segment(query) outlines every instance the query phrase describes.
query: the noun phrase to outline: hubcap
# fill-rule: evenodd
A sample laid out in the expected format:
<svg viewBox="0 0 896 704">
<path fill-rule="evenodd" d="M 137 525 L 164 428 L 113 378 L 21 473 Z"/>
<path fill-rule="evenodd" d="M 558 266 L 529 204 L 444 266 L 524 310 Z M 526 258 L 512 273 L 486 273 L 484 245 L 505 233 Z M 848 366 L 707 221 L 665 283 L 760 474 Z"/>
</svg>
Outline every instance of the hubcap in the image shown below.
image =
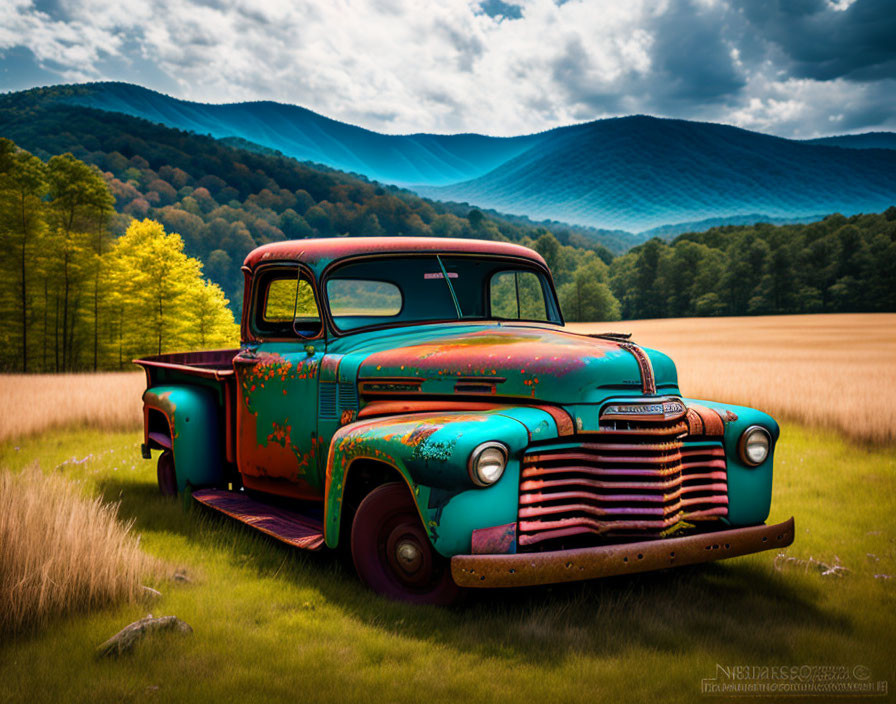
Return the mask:
<svg viewBox="0 0 896 704">
<path fill-rule="evenodd" d="M 420 567 L 422 563 L 422 555 L 419 547 L 416 542 L 408 539 L 403 539 L 397 544 L 396 551 L 396 556 L 398 564 L 405 572 L 412 573 L 417 571 Z"/>
<path fill-rule="evenodd" d="M 432 561 L 425 542 L 427 537 L 410 521 L 406 522 L 402 520 L 390 528 L 384 546 L 386 559 L 390 566 L 393 576 L 401 582 L 410 586 L 419 587 L 428 583 L 432 576 Z"/>
</svg>

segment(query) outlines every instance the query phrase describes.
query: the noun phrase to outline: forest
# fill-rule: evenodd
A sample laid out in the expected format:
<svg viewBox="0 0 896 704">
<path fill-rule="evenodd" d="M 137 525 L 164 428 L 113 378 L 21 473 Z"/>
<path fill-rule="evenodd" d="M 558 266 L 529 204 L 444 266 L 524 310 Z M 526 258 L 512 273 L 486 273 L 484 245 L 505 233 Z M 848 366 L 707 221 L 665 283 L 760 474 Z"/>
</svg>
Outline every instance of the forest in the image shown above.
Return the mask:
<svg viewBox="0 0 896 704">
<path fill-rule="evenodd" d="M 134 117 L 87 108 L 44 103 L 39 89 L 0 98 L 0 134 L 46 161 L 53 156 L 67 152 L 102 171 L 114 197 L 116 214 L 108 225 L 113 234 L 123 232 L 131 218 L 150 217 L 183 237 L 186 253 L 204 262 L 206 274 L 222 287 L 236 314 L 241 301 L 242 278 L 239 269 L 247 253 L 260 244 L 286 239 L 348 235 L 411 235 L 533 241 L 548 233 L 558 243 L 558 279 L 566 282 L 583 256 L 612 260 L 613 252 L 593 240 L 595 235 L 586 228 L 556 227 L 549 229 L 518 218 L 508 219 L 459 204 L 447 204 L 423 199 L 408 191 L 371 182 L 365 178 L 298 161 L 241 141 L 219 140 L 158 125 Z"/>
<path fill-rule="evenodd" d="M 201 262 L 185 254 L 182 238 L 151 220 L 131 220 L 124 233 L 116 237 L 108 228 L 115 215 L 114 200 L 103 173 L 68 154 L 54 156 L 45 162 L 0 137 L 0 244 L 4 253 L 0 273 L 0 367 L 3 371 L 52 372 L 123 368 L 135 356 L 179 349 L 238 345 L 238 329 L 221 287 L 205 279 Z"/>
<path fill-rule="evenodd" d="M 845 217 L 837 213 L 811 224 L 774 226 L 767 224 L 719 227 L 700 233 L 681 234 L 670 243 L 655 238 L 614 259 L 609 268 L 610 288 L 620 303 L 622 319 L 753 315 L 834 312 L 896 312 L 896 206 L 882 213 Z"/>
<path fill-rule="evenodd" d="M 0 133 L 5 136 L 0 173 L 0 243 L 6 250 L 0 287 L 0 370 L 47 371 L 123 368 L 136 354 L 234 344 L 242 296 L 241 263 L 251 249 L 267 242 L 314 237 L 369 235 L 415 235 L 506 240 L 534 247 L 550 264 L 566 320 L 585 321 L 669 317 L 896 310 L 896 206 L 883 213 L 846 217 L 836 214 L 807 225 L 726 226 L 677 236 L 671 243 L 656 237 L 622 253 L 621 241 L 607 240 L 614 252 L 596 241 L 593 231 L 552 223 L 546 226 L 460 204 L 429 201 L 410 192 L 254 147 L 163 127 L 138 118 L 79 107 L 22 102 L 22 95 L 0 97 Z"/>
</svg>

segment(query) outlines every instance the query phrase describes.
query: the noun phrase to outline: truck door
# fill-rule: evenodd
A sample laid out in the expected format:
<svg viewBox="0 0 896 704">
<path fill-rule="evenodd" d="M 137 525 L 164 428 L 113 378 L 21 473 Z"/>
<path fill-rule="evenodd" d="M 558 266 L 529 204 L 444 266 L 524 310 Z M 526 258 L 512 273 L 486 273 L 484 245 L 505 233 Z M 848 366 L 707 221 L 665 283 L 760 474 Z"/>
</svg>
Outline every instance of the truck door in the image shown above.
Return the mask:
<svg viewBox="0 0 896 704">
<path fill-rule="evenodd" d="M 317 445 L 317 405 L 320 362 L 325 352 L 325 339 L 311 273 L 294 264 L 290 265 L 270 265 L 259 269 L 254 276 L 248 324 L 257 342 L 243 347 L 234 362 L 237 385 L 237 464 L 246 488 L 295 498 L 316 499 L 323 497 L 323 482 L 318 470 Z"/>
</svg>

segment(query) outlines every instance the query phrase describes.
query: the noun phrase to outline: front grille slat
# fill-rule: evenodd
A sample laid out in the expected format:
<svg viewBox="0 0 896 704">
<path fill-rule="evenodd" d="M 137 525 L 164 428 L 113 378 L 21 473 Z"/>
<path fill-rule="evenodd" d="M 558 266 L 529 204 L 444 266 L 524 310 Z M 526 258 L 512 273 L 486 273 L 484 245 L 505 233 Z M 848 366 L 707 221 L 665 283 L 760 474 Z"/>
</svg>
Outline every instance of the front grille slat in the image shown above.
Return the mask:
<svg viewBox="0 0 896 704">
<path fill-rule="evenodd" d="M 558 541 L 569 539 L 642 539 L 657 538 L 687 527 L 693 522 L 717 520 L 727 515 L 728 506 L 726 454 L 720 440 L 687 436 L 687 425 L 678 419 L 661 422 L 628 418 L 602 426 L 600 432 L 578 436 L 583 442 L 532 446 L 523 457 L 520 484 L 518 538 L 520 549 L 556 549 Z"/>
</svg>

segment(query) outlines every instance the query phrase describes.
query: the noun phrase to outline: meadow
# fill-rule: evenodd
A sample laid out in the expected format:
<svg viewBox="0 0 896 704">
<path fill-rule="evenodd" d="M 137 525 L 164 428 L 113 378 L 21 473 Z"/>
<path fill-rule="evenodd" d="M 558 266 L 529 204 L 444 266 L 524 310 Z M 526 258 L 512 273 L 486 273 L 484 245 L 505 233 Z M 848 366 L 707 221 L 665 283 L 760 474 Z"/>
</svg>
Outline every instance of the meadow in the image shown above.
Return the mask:
<svg viewBox="0 0 896 704">
<path fill-rule="evenodd" d="M 0 464 L 16 472 L 38 459 L 45 471 L 59 473 L 109 501 L 120 501 L 120 517 L 133 521 L 144 551 L 185 574 L 188 581 L 154 583 L 163 596 L 59 619 L 37 633 L 5 638 L 0 645 L 0 702 L 141 702 L 304 701 L 435 702 L 480 701 L 701 702 L 701 680 L 717 678 L 717 666 L 838 666 L 867 669 L 872 681 L 896 684 L 892 653 L 896 647 L 896 537 L 892 517 L 896 508 L 896 462 L 891 451 L 859 449 L 830 434 L 786 424 L 776 459 L 776 482 L 771 521 L 797 516 L 797 542 L 785 552 L 794 562 L 766 553 L 692 568 L 558 587 L 482 593 L 458 608 L 415 607 L 386 601 L 369 593 L 334 554 L 309 554 L 292 549 L 217 516 L 164 499 L 156 492 L 154 463 L 139 459 L 139 432 L 56 431 L 1 446 Z M 144 642 L 132 655 L 113 661 L 97 659 L 94 648 L 120 629 L 148 613 L 177 616 L 193 626 L 194 635 L 164 634 Z M 812 560 L 846 569 L 825 576 Z"/>
<path fill-rule="evenodd" d="M 146 378 L 142 370 L 122 373 L 41 374 L 37 375 L 8 374 L 0 375 L 0 408 L 7 409 L 0 427 L 0 442 L 52 429 L 82 427 L 111 431 L 139 428 L 142 423 L 142 393 L 145 388 Z"/>
<path fill-rule="evenodd" d="M 681 390 L 686 397 L 723 401 L 762 409 L 778 418 L 837 431 L 850 439 L 884 445 L 896 441 L 896 313 L 878 314 L 834 314 L 644 320 L 607 323 L 570 324 L 571 329 L 583 332 L 620 331 L 631 332 L 636 343 L 665 352 L 676 362 Z"/>
<path fill-rule="evenodd" d="M 452 610 L 388 603 L 365 590 L 334 553 L 310 554 L 292 549 L 210 513 L 162 498 L 155 486 L 155 462 L 140 459 L 140 434 L 131 404 L 142 388 L 143 375 L 103 375 L 101 389 L 127 404 L 121 417 L 109 412 L 91 428 L 69 423 L 56 407 L 78 408 L 57 398 L 76 377 L 56 379 L 42 402 L 54 425 L 41 431 L 41 408 L 28 388 L 33 379 L 0 378 L 0 388 L 28 429 L 0 442 L 0 470 L 19 474 L 37 463 L 44 472 L 73 483 L 83 495 L 118 504 L 117 513 L 149 557 L 182 578 L 151 581 L 162 596 L 137 595 L 114 606 L 52 619 L 42 629 L 0 638 L 0 702 L 245 701 L 385 702 L 522 701 L 701 701 L 701 681 L 719 678 L 719 666 L 837 666 L 877 688 L 896 686 L 896 528 L 896 455 L 885 423 L 891 405 L 862 416 L 863 406 L 893 390 L 893 315 L 660 321 L 602 324 L 593 328 L 632 330 L 638 342 L 667 351 L 677 361 L 684 393 L 760 406 L 784 419 L 776 456 L 772 522 L 796 516 L 796 541 L 789 549 L 666 572 L 546 588 L 482 592 Z M 177 616 L 193 626 L 194 635 L 164 634 L 142 643 L 132 655 L 113 661 L 97 659 L 94 648 L 124 626 L 148 613 Z M 846 434 L 854 415 L 876 431 Z M 817 403 L 835 412 L 817 414 Z"/>
</svg>

